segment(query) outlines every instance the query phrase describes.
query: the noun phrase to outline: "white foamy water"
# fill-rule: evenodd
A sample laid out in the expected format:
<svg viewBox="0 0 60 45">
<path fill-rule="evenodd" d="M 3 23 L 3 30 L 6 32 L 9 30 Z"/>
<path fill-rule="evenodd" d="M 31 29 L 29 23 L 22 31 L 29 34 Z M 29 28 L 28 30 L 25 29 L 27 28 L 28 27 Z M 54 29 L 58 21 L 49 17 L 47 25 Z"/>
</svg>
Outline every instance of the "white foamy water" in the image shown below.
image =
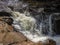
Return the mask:
<svg viewBox="0 0 60 45">
<path fill-rule="evenodd" d="M 31 41 L 36 43 L 40 41 L 45 42 L 45 40 L 49 39 L 49 37 L 43 36 L 39 36 L 36 34 L 34 34 L 34 35 L 27 31 L 19 31 L 22 32 L 30 41 L 31 39 Z"/>
<path fill-rule="evenodd" d="M 19 31 L 22 33 L 30 40 L 36 43 L 40 41 L 42 41 L 44 44 L 45 40 L 50 39 L 54 39 L 52 40 L 56 41 L 57 45 L 60 45 L 60 36 L 53 36 L 55 37 L 47 36 L 39 36 L 36 34 L 34 35 L 32 34 L 28 31 Z M 18 29 L 20 29 L 18 25 L 16 25 Z"/>
<path fill-rule="evenodd" d="M 44 42 L 42 43 L 46 42 L 47 39 L 52 39 L 57 42 L 55 43 L 58 45 L 60 45 L 60 36 L 53 36 L 55 37 L 47 36 L 39 36 L 36 34 L 34 35 L 27 31 L 21 31 L 28 39 L 36 43 L 40 41 Z"/>
<path fill-rule="evenodd" d="M 40 33 L 40 35 L 36 34 L 39 33 L 39 30 L 37 31 L 36 27 L 34 27 L 36 23 L 35 23 L 36 22 L 34 18 L 25 16 L 25 14 L 21 14 L 18 12 L 15 13 L 15 12 L 13 13 L 13 17 L 15 19 L 15 21 L 17 21 L 17 22 L 15 22 L 16 24 L 13 25 L 17 30 L 18 31 L 22 33 L 30 40 L 36 43 L 36 44 L 37 42 L 42 41 L 42 42 L 45 42 L 45 40 L 47 40 L 47 39 L 53 39 L 54 41 L 56 41 L 57 45 L 60 45 L 60 36 L 54 36 L 54 37 L 51 37 L 51 36 L 44 36 Z M 43 30 L 41 28 L 42 25 L 40 25 L 40 31 Z M 32 33 L 33 29 L 35 29 L 36 32 L 34 32 Z M 26 30 L 27 29 L 27 27 L 30 27 L 29 30 Z M 21 23 L 21 25 L 19 25 Z M 30 23 L 31 25 L 29 25 Z M 16 23 L 19 22 L 19 23 Z M 23 26 L 21 27 L 21 26 Z M 22 29 L 22 28 L 24 28 Z M 26 29 L 24 30 L 24 29 Z M 38 32 L 36 33 L 36 32 Z M 20 22 L 21 21 L 21 22 Z"/>
</svg>

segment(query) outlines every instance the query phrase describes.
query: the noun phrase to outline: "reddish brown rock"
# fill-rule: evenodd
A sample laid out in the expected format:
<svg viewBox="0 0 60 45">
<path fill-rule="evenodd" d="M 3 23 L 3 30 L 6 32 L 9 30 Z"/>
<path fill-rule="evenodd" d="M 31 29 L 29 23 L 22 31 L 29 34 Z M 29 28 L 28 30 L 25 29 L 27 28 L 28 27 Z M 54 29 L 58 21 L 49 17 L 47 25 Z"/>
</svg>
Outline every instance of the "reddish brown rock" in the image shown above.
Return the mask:
<svg viewBox="0 0 60 45">
<path fill-rule="evenodd" d="M 44 44 L 40 41 L 40 42 L 34 44 L 37 45 L 42 45 Z"/>
<path fill-rule="evenodd" d="M 51 39 L 48 39 L 44 42 L 39 42 L 35 44 L 37 45 L 56 45 L 56 42 L 55 41 Z"/>
<path fill-rule="evenodd" d="M 1 20 L 0 21 L 0 32 L 7 32 L 14 31 L 13 26 L 12 26 Z"/>
<path fill-rule="evenodd" d="M 0 43 L 4 45 L 56 45 L 56 42 L 55 41 L 51 39 L 47 39 L 45 42 L 41 42 L 35 43 L 26 38 L 22 33 L 16 32 L 15 32 L 13 27 L 12 24 L 13 20 L 8 17 L 3 16 L 5 17 L 0 17 Z"/>
<path fill-rule="evenodd" d="M 36 45 L 34 43 L 30 41 L 25 41 L 27 42 L 23 42 L 22 45 Z"/>
<path fill-rule="evenodd" d="M 15 43 L 19 42 L 20 43 L 27 40 L 26 39 L 26 38 L 23 34 L 15 32 L 11 32 L 7 33 L 7 34 L 4 39 L 4 44 L 8 45 L 7 44 Z"/>
<path fill-rule="evenodd" d="M 2 43 L 6 33 L 0 33 L 0 43 Z"/>
<path fill-rule="evenodd" d="M 44 43 L 42 42 L 35 43 L 30 41 L 25 41 L 21 43 L 15 43 L 11 45 L 56 45 L 56 42 L 50 39 L 49 39 L 45 41 L 48 41 Z"/>
<path fill-rule="evenodd" d="M 10 25 L 7 26 L 7 31 L 12 32 L 14 31 L 14 27 Z"/>
<path fill-rule="evenodd" d="M 0 33 L 0 43 L 3 43 L 5 45 L 9 45 L 7 44 L 14 45 L 56 45 L 56 42 L 55 41 L 51 39 L 47 39 L 45 42 L 41 42 L 35 43 L 27 39 L 23 34 L 16 32 L 9 32 L 7 33 Z"/>
<path fill-rule="evenodd" d="M 35 45 L 33 42 L 29 41 L 24 41 L 24 42 L 12 44 L 13 45 Z"/>
</svg>

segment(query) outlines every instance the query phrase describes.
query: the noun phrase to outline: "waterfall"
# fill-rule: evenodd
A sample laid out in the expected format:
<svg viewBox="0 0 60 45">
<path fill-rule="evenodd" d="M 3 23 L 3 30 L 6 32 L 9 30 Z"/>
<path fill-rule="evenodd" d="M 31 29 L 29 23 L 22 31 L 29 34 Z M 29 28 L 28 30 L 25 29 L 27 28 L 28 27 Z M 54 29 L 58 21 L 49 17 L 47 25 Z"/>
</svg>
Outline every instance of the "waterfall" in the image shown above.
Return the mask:
<svg viewBox="0 0 60 45">
<path fill-rule="evenodd" d="M 1 5 L 0 8 L 1 8 L 0 10 L 2 11 L 3 10 L 4 11 L 5 9 L 8 9 L 6 11 L 11 12 L 9 10 L 11 10 L 13 12 L 11 13 L 13 17 L 12 17 L 14 21 L 13 23 L 13 25 L 16 30 L 14 30 L 23 33 L 30 40 L 34 42 L 38 42 L 38 41 L 41 41 L 44 42 L 45 40 L 49 38 L 51 39 L 54 39 L 57 42 L 57 45 L 60 45 L 60 35 L 57 35 L 56 32 L 54 30 L 55 27 L 54 26 L 56 25 L 54 24 L 55 22 L 52 21 L 54 19 L 54 20 L 60 20 L 60 13 L 54 13 L 54 14 L 51 14 L 51 15 L 47 13 L 43 15 L 43 14 L 40 15 L 40 13 L 42 13 L 43 12 L 44 13 L 44 7 L 42 8 L 38 6 L 38 9 L 33 6 L 33 7 L 30 7 L 30 5 L 28 3 L 26 3 L 20 0 L 0 0 L 0 4 Z M 30 13 L 32 13 L 33 15 L 32 17 Z M 54 36 L 50 36 L 54 34 Z M 37 19 L 35 18 L 36 15 Z M 7 7 L 5 7 L 6 5 Z M 12 9 L 10 9 L 11 7 Z M 37 13 L 39 13 L 38 15 Z M 47 7 L 47 8 L 49 8 Z M 3 8 L 5 8 L 3 9 Z M 28 10 L 30 10 L 28 11 Z M 32 10 L 34 10 L 32 11 Z M 20 12 L 22 12 L 20 13 Z M 52 19 L 52 18 L 54 18 Z M 37 27 L 39 27 L 37 28 Z M 45 33 L 47 33 L 45 34 Z M 35 9 L 34 9 L 35 8 Z M 31 9 L 31 10 L 30 9 Z M 27 12 L 26 12 L 27 11 Z M 30 12 L 29 12 L 30 11 Z M 48 14 L 48 15 L 47 14 Z M 44 33 L 44 34 L 43 33 Z"/>
<path fill-rule="evenodd" d="M 52 29 L 51 27 L 52 23 L 51 21 L 50 23 L 51 19 L 51 15 L 49 19 L 49 16 L 48 18 L 46 18 L 50 20 L 46 20 L 47 24 L 43 24 L 44 22 L 44 20 L 42 24 L 42 21 L 39 25 L 39 29 L 35 28 L 37 27 L 36 20 L 36 19 L 30 16 L 26 16 L 26 14 L 25 13 L 15 12 L 14 11 L 10 14 L 12 14 L 14 20 L 13 24 L 14 22 L 13 26 L 17 29 L 17 31 L 22 33 L 30 40 L 36 43 L 40 41 L 45 42 L 45 40 L 50 39 L 52 39 L 56 41 L 57 43 L 57 45 L 60 45 L 59 41 L 60 43 L 60 38 L 59 40 L 60 36 L 55 36 L 53 37 L 49 36 L 52 32 L 53 32 Z M 50 29 L 49 30 L 47 36 L 42 34 L 43 26 L 45 25 L 46 26 L 50 25 L 50 27 L 46 29 Z M 52 31 L 51 33 L 50 31 L 51 31 Z M 27 29 L 27 27 L 28 27 L 28 28 Z M 45 28 L 44 27 L 44 29 L 45 29 Z M 48 35 L 48 34 L 49 34 L 49 35 Z"/>
<path fill-rule="evenodd" d="M 42 32 L 42 22 L 40 25 L 40 29 L 35 28 L 37 27 L 36 20 L 36 19 L 30 16 L 26 16 L 24 13 L 16 12 L 12 12 L 13 18 L 15 21 L 14 23 L 16 23 L 12 25 L 16 28 L 18 29 L 16 30 L 22 33 L 30 40 L 34 42 L 42 41 L 46 41 L 45 40 L 49 38 L 45 36 L 43 36 L 41 32 Z"/>
</svg>

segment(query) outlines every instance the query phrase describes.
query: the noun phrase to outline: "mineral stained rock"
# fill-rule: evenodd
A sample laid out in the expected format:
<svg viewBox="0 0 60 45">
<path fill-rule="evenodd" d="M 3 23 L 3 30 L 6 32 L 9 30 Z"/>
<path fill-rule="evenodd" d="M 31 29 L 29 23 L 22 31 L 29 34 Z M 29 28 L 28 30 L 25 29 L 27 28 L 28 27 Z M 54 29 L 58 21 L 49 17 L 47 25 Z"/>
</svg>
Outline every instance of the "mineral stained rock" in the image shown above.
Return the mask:
<svg viewBox="0 0 60 45">
<path fill-rule="evenodd" d="M 20 33 L 14 32 L 11 32 L 7 33 L 3 41 L 3 42 L 5 45 L 18 43 L 23 43 L 21 42 L 26 41 L 26 37 Z"/>
<path fill-rule="evenodd" d="M 0 43 L 2 43 L 5 35 L 7 34 L 5 33 L 0 33 Z"/>
</svg>

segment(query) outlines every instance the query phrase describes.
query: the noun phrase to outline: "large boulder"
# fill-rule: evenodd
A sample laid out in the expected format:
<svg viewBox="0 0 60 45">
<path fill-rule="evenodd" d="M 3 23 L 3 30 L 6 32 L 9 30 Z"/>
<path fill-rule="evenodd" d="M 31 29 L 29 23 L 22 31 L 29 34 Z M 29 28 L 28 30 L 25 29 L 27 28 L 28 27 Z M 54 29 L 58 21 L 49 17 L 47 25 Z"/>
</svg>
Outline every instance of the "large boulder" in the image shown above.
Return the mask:
<svg viewBox="0 0 60 45">
<path fill-rule="evenodd" d="M 22 42 L 27 40 L 25 36 L 23 34 L 15 32 L 8 32 L 5 37 L 3 42 L 4 44 L 4 45 L 17 43 L 22 43 Z"/>
<path fill-rule="evenodd" d="M 27 41 L 27 39 L 22 33 L 14 32 L 8 32 L 6 33 L 0 33 L 0 44 L 7 45 L 11 45 L 9 44 L 13 45 L 14 43 L 14 45 L 19 44 L 23 44 L 21 45 L 29 43 L 25 41 Z"/>
</svg>

